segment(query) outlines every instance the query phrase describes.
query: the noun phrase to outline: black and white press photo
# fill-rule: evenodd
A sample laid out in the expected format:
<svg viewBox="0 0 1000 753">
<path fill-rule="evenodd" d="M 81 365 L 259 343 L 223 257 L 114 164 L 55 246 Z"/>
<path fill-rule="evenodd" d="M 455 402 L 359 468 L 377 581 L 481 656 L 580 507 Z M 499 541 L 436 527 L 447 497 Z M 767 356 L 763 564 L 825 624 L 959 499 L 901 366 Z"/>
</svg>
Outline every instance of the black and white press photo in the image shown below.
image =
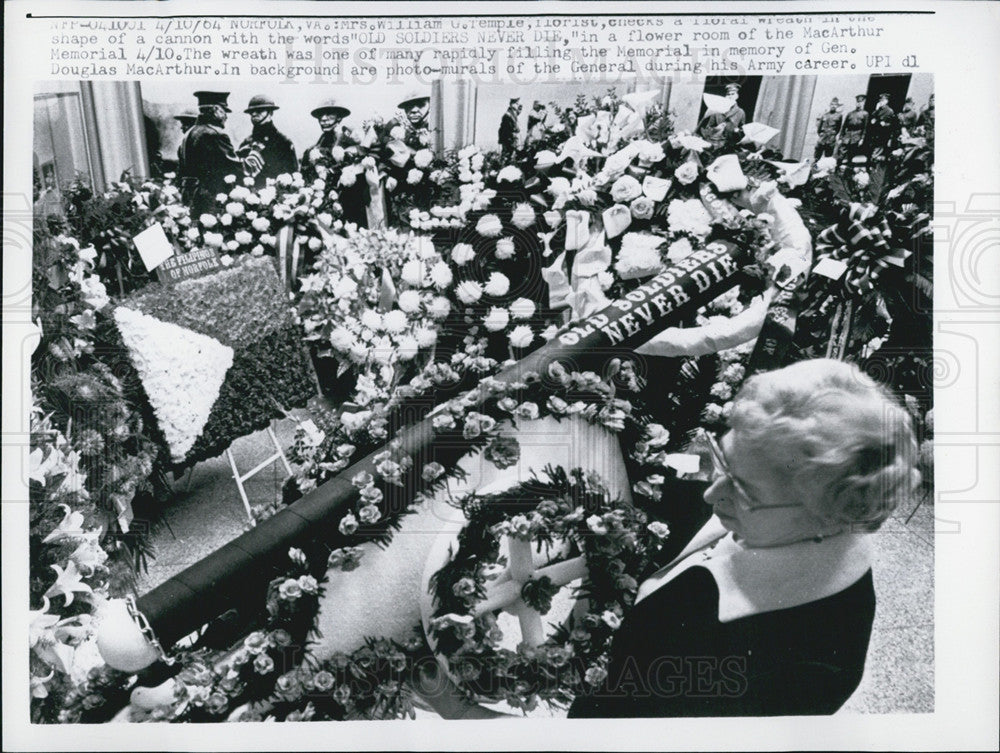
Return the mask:
<svg viewBox="0 0 1000 753">
<path fill-rule="evenodd" d="M 14 204 L 27 273 L 16 313 L 24 393 L 21 593 L 29 641 L 4 638 L 27 672 L 5 695 L 17 695 L 32 730 L 109 730 L 133 740 L 217 728 L 250 745 L 265 721 L 308 735 L 424 734 L 422 725 L 490 738 L 490 729 L 595 730 L 593 719 L 669 736 L 674 724 L 747 722 L 746 747 L 805 717 L 825 729 L 933 718 L 954 700 L 942 688 L 942 645 L 940 551 L 977 529 L 941 500 L 957 499 L 954 397 L 973 365 L 952 343 L 941 302 L 971 287 L 941 286 L 944 244 L 957 242 L 940 182 L 945 135 L 934 110 L 945 80 L 902 30 L 928 26 L 931 16 L 753 13 L 606 11 L 501 16 L 483 6 L 380 17 L 309 7 L 301 16 L 175 15 L 169 4 L 131 16 L 45 17 L 52 60 L 28 85 L 31 194 Z"/>
</svg>

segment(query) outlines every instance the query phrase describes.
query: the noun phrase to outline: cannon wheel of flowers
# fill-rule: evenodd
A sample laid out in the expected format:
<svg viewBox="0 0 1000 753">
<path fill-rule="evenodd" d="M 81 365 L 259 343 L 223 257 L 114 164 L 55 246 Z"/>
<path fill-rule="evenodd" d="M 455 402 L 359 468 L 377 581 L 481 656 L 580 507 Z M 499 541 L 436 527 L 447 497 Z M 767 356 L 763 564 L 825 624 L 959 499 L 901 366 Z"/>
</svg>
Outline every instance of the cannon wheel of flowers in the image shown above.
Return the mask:
<svg viewBox="0 0 1000 753">
<path fill-rule="evenodd" d="M 504 480 L 478 490 L 461 533 L 454 529 L 440 533 L 429 552 L 422 580 L 421 616 L 426 638 L 451 686 L 451 697 L 464 697 L 467 710 L 478 705 L 492 715 L 511 709 L 531 713 L 540 699 L 566 706 L 584 686 L 600 684 L 608 646 L 622 614 L 622 605 L 631 601 L 645 554 L 658 545 L 665 531 L 646 525 L 646 516 L 620 497 L 614 497 L 593 474 L 550 467 L 531 481 L 513 486 Z M 610 572 L 609 561 L 620 556 L 622 573 L 595 579 L 595 574 Z M 498 538 L 499 552 L 495 555 L 481 544 L 488 535 Z M 457 641 L 472 642 L 471 654 L 456 650 Z M 489 512 L 490 506 L 506 504 L 507 512 Z M 445 690 L 438 681 L 428 697 Z M 578 598 L 579 586 L 585 586 L 586 596 Z M 523 503 L 529 499 L 538 503 L 533 509 Z M 499 519 L 503 532 L 494 529 Z"/>
<path fill-rule="evenodd" d="M 550 556 L 565 551 L 561 546 L 550 552 L 533 552 L 532 540 L 513 536 L 505 536 L 500 555 L 507 555 L 508 566 L 492 580 L 486 591 L 486 597 L 474 606 L 475 616 L 499 612 L 497 621 L 500 626 L 512 627 L 515 620 L 520 631 L 521 640 L 534 648 L 544 643 L 547 637 L 541 614 L 526 603 L 521 595 L 524 583 L 547 576 L 560 591 L 553 599 L 553 608 L 548 614 L 549 619 L 564 620 L 576 605 L 570 590 L 587 574 L 585 558 L 580 556 L 550 565 Z M 435 609 L 432 582 L 433 577 L 450 561 L 458 539 L 458 529 L 441 533 L 432 545 L 427 559 L 422 581 L 420 610 L 423 627 L 428 642 L 450 682 L 460 687 L 463 679 L 452 667 L 447 657 L 438 651 L 438 642 L 431 627 Z M 477 493 L 483 497 L 513 491 L 518 487 L 505 480 L 480 489 Z M 493 702 L 483 699 L 482 706 L 493 706 Z"/>
</svg>

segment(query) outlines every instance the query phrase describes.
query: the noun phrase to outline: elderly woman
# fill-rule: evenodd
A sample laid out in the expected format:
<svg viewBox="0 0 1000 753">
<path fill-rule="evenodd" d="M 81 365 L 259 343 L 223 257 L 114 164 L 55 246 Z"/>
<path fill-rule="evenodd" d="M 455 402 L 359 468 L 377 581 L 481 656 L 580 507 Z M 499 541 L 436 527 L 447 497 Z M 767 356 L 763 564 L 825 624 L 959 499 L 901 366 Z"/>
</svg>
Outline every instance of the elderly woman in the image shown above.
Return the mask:
<svg viewBox="0 0 1000 753">
<path fill-rule="evenodd" d="M 875 609 L 872 569 L 874 533 L 920 479 L 914 467 L 915 445 L 908 415 L 877 384 L 850 364 L 821 358 L 750 378 L 736 398 L 725 435 L 708 439 L 716 474 L 703 496 L 715 514 L 674 561 L 641 583 L 635 603 L 614 638 L 606 682 L 590 695 L 576 699 L 570 717 L 696 716 L 826 714 L 835 713 L 857 688 L 863 672 Z"/>
</svg>

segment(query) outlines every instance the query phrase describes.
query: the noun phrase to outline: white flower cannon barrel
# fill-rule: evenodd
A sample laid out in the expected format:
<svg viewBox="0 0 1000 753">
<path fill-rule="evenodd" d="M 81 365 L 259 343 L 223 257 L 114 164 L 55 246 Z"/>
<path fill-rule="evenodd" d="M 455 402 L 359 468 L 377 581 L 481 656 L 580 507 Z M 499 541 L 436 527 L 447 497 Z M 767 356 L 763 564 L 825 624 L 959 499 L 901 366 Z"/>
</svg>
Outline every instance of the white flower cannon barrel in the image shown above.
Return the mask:
<svg viewBox="0 0 1000 753">
<path fill-rule="evenodd" d="M 137 606 L 163 647 L 168 647 L 226 610 L 258 603 L 269 581 L 279 572 L 289 548 L 307 541 L 328 539 L 336 533 L 342 509 L 355 502 L 359 491 L 349 480 L 360 472 L 374 473 L 376 451 L 265 521 L 138 599 Z M 716 242 L 678 262 L 601 311 L 568 325 L 550 342 L 498 374 L 499 381 L 517 381 L 528 373 L 545 374 L 549 365 L 558 360 L 573 369 L 601 371 L 604 361 L 629 354 L 686 312 L 707 302 L 738 282 L 737 272 L 744 260 L 733 244 Z M 436 442 L 430 417 L 396 434 L 401 451 L 413 457 L 427 457 L 450 467 L 457 463 L 469 448 L 449 435 L 447 442 Z M 407 484 L 400 488 L 387 486 L 385 504 L 401 510 L 419 487 L 421 463 L 416 461 Z M 133 672 L 153 662 L 148 651 L 126 669 Z M 105 646 L 116 639 L 105 635 Z"/>
</svg>

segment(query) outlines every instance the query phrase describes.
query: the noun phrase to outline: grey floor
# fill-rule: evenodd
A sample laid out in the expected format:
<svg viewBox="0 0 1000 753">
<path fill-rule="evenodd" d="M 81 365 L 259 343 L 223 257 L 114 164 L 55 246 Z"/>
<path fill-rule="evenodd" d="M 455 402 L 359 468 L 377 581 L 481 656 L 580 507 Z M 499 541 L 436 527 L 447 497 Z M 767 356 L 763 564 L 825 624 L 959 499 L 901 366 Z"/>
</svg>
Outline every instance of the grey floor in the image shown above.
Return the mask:
<svg viewBox="0 0 1000 753">
<path fill-rule="evenodd" d="M 840 713 L 932 712 L 934 708 L 934 506 L 927 501 L 916 509 L 901 510 L 883 526 L 877 537 L 878 558 L 874 572 L 878 606 L 865 674 L 861 685 Z M 248 520 L 225 455 L 196 465 L 192 473 L 175 483 L 176 498 L 163 513 L 164 522 L 153 532 L 158 555 L 140 585 L 141 592 L 152 588 L 247 530 Z M 280 463 L 275 463 L 247 482 L 246 488 L 252 507 L 266 507 L 279 500 L 284 473 Z M 237 440 L 232 450 L 241 474 L 252 468 L 274 451 L 266 431 Z M 274 425 L 280 443 L 286 448 L 291 442 L 295 425 L 290 419 Z"/>
</svg>

